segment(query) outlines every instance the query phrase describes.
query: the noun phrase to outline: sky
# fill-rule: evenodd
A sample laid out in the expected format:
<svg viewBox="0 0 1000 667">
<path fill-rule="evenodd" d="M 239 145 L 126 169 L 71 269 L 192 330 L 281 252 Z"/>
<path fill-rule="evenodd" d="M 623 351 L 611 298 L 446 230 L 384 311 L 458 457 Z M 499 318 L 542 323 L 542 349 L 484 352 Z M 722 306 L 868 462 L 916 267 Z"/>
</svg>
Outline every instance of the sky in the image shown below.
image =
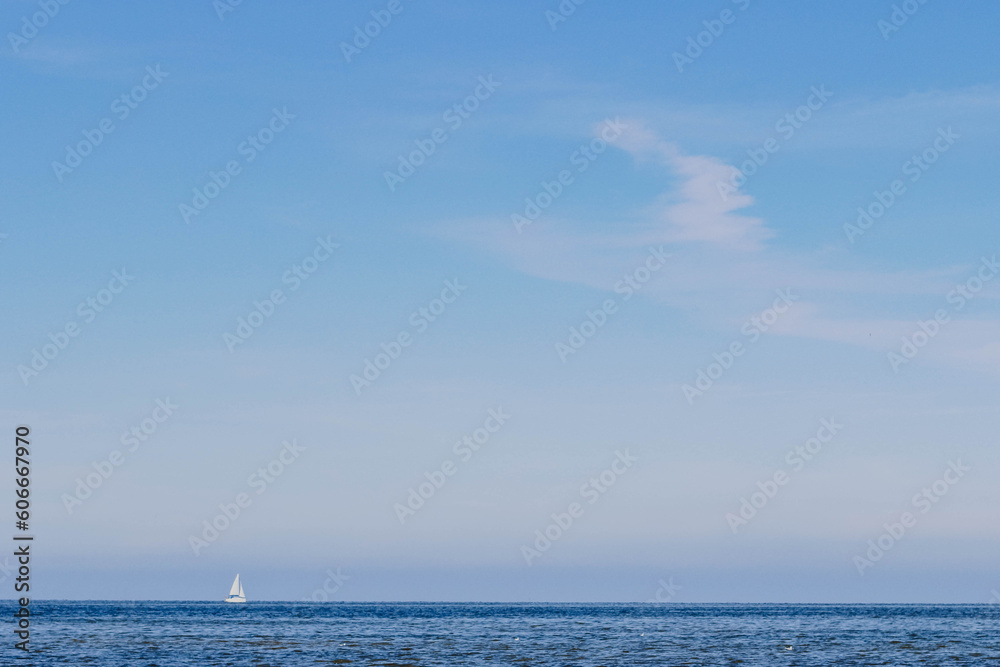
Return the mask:
<svg viewBox="0 0 1000 667">
<path fill-rule="evenodd" d="M 996 423 L 1000 362 L 995 170 L 1000 92 L 995 3 L 679 1 L 457 3 L 435 1 L 94 3 L 0 2 L 0 74 L 3 84 L 0 178 L 0 415 L 11 446 L 19 425 L 30 427 L 34 597 L 46 599 L 221 600 L 237 571 L 251 600 L 419 600 L 737 602 L 987 602 L 1000 597 Z M 11 559 L 0 561 L 1 595 L 12 597 Z M 3 474 L 2 496 L 13 503 L 13 478 Z"/>
</svg>

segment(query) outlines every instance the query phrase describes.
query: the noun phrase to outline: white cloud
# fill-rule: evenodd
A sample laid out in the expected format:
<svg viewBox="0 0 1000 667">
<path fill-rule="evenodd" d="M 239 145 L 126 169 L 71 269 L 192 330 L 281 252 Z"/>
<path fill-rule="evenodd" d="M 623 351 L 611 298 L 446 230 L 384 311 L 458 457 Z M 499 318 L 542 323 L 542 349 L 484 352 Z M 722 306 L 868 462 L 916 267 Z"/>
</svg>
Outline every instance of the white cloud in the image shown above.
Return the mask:
<svg viewBox="0 0 1000 667">
<path fill-rule="evenodd" d="M 28 47 L 20 50 L 15 57 L 21 59 L 49 65 L 64 67 L 74 66 L 83 63 L 90 63 L 96 61 L 96 54 L 92 51 L 80 48 L 66 48 L 32 44 Z"/>
<path fill-rule="evenodd" d="M 622 274 L 640 265 L 649 245 L 666 246 L 672 260 L 643 291 L 650 298 L 687 311 L 704 326 L 718 330 L 735 327 L 770 303 L 775 289 L 792 288 L 803 300 L 773 329 L 775 335 L 834 342 L 888 352 L 917 327 L 911 311 L 900 311 L 899 299 L 906 296 L 908 309 L 913 298 L 932 296 L 928 313 L 942 304 L 944 295 L 968 275 L 972 265 L 889 272 L 860 268 L 849 250 L 830 247 L 814 251 L 790 251 L 765 243 L 776 235 L 761 218 L 742 215 L 738 211 L 753 204 L 753 198 L 737 189 L 724 200 L 719 194 L 718 181 L 728 181 L 734 168 L 714 156 L 685 155 L 674 142 L 665 141 L 641 122 L 633 120 L 614 144 L 641 163 L 666 166 L 677 180 L 649 206 L 623 210 L 627 222 L 603 226 L 604 232 L 583 231 L 572 221 L 544 215 L 517 234 L 508 219 L 487 218 L 439 227 L 436 234 L 487 248 L 523 272 L 545 279 L 580 284 L 609 291 Z M 922 356 L 921 361 L 941 365 L 992 370 L 1000 368 L 1000 345 L 993 343 L 1000 323 L 954 321 Z M 993 289 L 984 291 L 979 298 L 994 300 L 998 295 Z"/>
<path fill-rule="evenodd" d="M 650 238 L 648 242 L 701 242 L 719 245 L 738 250 L 755 250 L 761 248 L 761 242 L 774 235 L 772 230 L 766 228 L 762 219 L 740 215 L 734 212 L 752 205 L 753 197 L 738 191 L 731 193 L 725 198 L 720 194 L 719 183 L 728 184 L 735 169 L 714 157 L 683 154 L 675 144 L 663 141 L 639 122 L 630 121 L 626 130 L 614 143 L 637 158 L 654 159 L 669 167 L 680 180 L 677 190 L 663 197 L 649 212 L 651 219 L 660 225 L 659 238 Z"/>
</svg>

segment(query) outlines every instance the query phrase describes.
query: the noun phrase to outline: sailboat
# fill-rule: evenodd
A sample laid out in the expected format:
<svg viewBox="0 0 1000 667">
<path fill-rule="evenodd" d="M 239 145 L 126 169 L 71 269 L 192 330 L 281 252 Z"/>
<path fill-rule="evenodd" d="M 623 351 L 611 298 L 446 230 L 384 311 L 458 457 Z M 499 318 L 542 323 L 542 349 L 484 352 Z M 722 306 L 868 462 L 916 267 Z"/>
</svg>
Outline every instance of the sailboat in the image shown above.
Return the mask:
<svg viewBox="0 0 1000 667">
<path fill-rule="evenodd" d="M 246 603 L 246 599 L 239 574 L 237 574 L 227 597 L 224 601 L 228 603 Z"/>
</svg>

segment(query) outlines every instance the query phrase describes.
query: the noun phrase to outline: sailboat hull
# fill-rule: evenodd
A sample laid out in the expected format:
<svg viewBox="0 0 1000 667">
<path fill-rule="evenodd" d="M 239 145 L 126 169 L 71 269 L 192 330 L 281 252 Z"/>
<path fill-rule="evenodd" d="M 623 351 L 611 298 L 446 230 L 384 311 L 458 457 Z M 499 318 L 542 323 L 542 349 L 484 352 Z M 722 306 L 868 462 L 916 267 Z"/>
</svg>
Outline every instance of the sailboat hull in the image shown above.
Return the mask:
<svg viewBox="0 0 1000 667">
<path fill-rule="evenodd" d="M 246 599 L 244 598 L 226 598 L 223 602 L 230 603 L 246 603 Z"/>
</svg>

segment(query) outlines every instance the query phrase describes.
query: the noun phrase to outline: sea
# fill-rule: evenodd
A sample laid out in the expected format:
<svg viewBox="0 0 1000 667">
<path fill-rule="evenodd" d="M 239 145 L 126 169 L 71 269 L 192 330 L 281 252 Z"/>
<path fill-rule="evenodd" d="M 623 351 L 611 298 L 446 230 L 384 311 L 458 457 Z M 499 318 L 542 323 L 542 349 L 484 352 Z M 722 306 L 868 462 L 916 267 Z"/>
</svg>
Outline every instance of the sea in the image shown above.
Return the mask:
<svg viewBox="0 0 1000 667">
<path fill-rule="evenodd" d="M 2 665 L 207 666 L 428 665 L 541 665 L 545 666 L 682 665 L 804 666 L 857 665 L 1000 665 L 1000 605 L 770 605 L 650 604 L 362 603 L 251 603 L 236 605 L 213 602 L 31 602 L 29 653 L 14 649 L 13 602 L 2 602 L 6 627 L 0 652 Z"/>
</svg>

